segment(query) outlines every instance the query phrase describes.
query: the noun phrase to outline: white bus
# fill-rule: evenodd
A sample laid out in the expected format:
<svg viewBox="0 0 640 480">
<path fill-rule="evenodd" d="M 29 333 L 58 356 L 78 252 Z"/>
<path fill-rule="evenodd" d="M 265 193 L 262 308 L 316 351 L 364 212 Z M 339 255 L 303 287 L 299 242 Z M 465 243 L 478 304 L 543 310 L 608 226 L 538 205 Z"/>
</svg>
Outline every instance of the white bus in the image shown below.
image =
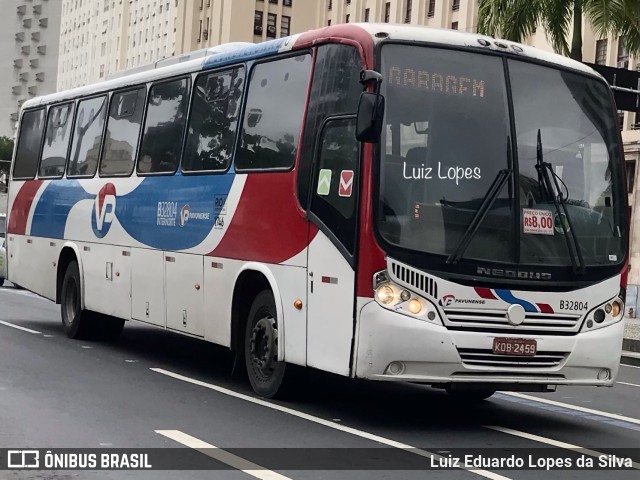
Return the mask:
<svg viewBox="0 0 640 480">
<path fill-rule="evenodd" d="M 611 94 L 603 78 L 581 63 L 522 45 L 454 31 L 384 24 L 351 24 L 333 26 L 256 45 L 231 47 L 219 53 L 27 101 L 23 107 L 9 188 L 8 279 L 61 305 L 62 325 L 69 338 L 118 337 L 125 321 L 136 320 L 226 346 L 244 358 L 252 386 L 259 395 L 270 397 L 280 392 L 290 363 L 347 376 L 386 381 L 411 381 L 435 386 L 466 399 L 482 399 L 499 390 L 552 391 L 556 385 L 613 385 L 619 367 L 628 258 L 627 200 L 620 135 Z"/>
</svg>

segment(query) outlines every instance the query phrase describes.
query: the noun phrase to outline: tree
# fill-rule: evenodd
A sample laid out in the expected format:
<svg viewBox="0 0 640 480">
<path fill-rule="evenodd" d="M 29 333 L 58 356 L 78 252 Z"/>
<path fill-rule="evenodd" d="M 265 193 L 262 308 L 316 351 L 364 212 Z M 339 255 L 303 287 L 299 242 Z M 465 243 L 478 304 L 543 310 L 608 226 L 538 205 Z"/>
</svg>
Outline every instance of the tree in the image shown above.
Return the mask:
<svg viewBox="0 0 640 480">
<path fill-rule="evenodd" d="M 627 51 L 631 54 L 640 54 L 640 6 L 638 0 L 481 0 L 479 8 L 478 32 L 517 42 L 521 42 L 535 31 L 536 26 L 540 24 L 544 27 L 548 39 L 556 52 L 568 56 L 582 62 L 582 20 L 583 16 L 591 25 L 596 35 L 603 37 L 611 35 L 621 36 Z"/>
<path fill-rule="evenodd" d="M 4 136 L 0 136 L 0 160 L 11 160 L 12 158 L 14 146 L 14 142 L 11 138 Z"/>
</svg>

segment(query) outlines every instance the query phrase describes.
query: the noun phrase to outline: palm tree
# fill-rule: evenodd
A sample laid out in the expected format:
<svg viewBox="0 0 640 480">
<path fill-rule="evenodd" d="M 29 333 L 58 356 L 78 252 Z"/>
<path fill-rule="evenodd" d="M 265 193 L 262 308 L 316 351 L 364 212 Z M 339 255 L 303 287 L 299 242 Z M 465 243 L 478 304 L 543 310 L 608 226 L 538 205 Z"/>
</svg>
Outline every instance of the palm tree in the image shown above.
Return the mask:
<svg viewBox="0 0 640 480">
<path fill-rule="evenodd" d="M 536 26 L 540 24 L 544 27 L 549 41 L 556 52 L 568 56 L 582 62 L 582 17 L 584 16 L 598 36 L 618 35 L 623 37 L 624 46 L 630 54 L 640 54 L 640 2 L 636 0 L 480 0 L 479 12 L 478 32 L 517 42 L 521 42 L 535 31 Z M 570 46 L 568 37 L 571 30 L 572 36 Z"/>
</svg>

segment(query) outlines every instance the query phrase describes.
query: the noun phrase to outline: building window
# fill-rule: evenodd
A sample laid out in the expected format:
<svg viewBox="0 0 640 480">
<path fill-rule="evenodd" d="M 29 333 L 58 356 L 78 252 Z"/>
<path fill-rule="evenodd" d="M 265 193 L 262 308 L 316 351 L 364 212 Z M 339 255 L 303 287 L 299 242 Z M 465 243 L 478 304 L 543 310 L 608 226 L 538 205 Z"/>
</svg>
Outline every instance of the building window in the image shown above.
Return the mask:
<svg viewBox="0 0 640 480">
<path fill-rule="evenodd" d="M 404 23 L 410 23 L 411 19 L 412 5 L 412 0 L 406 0 L 405 9 L 405 14 Z"/>
<path fill-rule="evenodd" d="M 292 7 L 292 0 L 283 0 L 283 6 L 288 7 Z"/>
<path fill-rule="evenodd" d="M 385 12 L 384 21 L 385 23 L 389 23 L 390 19 L 390 12 L 391 6 L 390 2 L 386 2 L 385 5 Z"/>
<path fill-rule="evenodd" d="M 290 35 L 291 16 L 282 16 L 281 21 L 281 37 L 285 37 Z"/>
<path fill-rule="evenodd" d="M 263 28 L 263 12 L 261 11 L 256 10 L 255 12 L 254 21 L 254 35 L 262 36 Z"/>
<path fill-rule="evenodd" d="M 350 14 L 346 14 L 345 23 L 350 23 Z"/>
<path fill-rule="evenodd" d="M 633 193 L 634 185 L 635 178 L 636 164 L 635 160 L 631 160 L 626 162 L 626 169 L 627 183 L 628 193 Z"/>
<path fill-rule="evenodd" d="M 458 11 L 460 7 L 460 0 L 453 0 L 452 5 L 452 11 Z"/>
<path fill-rule="evenodd" d="M 327 23 L 327 26 L 331 26 L 332 23 L 330 18 Z"/>
<path fill-rule="evenodd" d="M 351 4 L 351 0 L 346 0 L 346 4 L 349 5 Z"/>
<path fill-rule="evenodd" d="M 269 0 L 269 3 L 274 4 L 278 5 L 276 4 L 278 4 L 278 0 Z"/>
<path fill-rule="evenodd" d="M 622 35 L 618 40 L 617 68 L 628 68 L 629 64 L 629 55 L 627 50 L 624 44 L 624 38 Z"/>
<path fill-rule="evenodd" d="M 602 40 L 598 40 L 596 43 L 595 64 L 602 65 L 606 65 L 606 61 L 608 41 L 606 38 Z"/>
<path fill-rule="evenodd" d="M 370 14 L 370 9 L 368 8 L 366 8 L 364 14 L 364 22 L 369 22 Z"/>
<path fill-rule="evenodd" d="M 332 0 L 328 0 L 328 10 L 332 10 Z"/>
<path fill-rule="evenodd" d="M 267 23 L 267 37 L 275 38 L 276 37 L 276 33 L 277 15 L 275 14 L 270 13 L 268 14 Z"/>
<path fill-rule="evenodd" d="M 458 30 L 458 22 L 453 22 L 451 26 L 451 29 L 454 30 Z"/>
<path fill-rule="evenodd" d="M 429 3 L 427 16 L 431 18 L 432 17 L 434 17 L 435 13 L 435 0 L 430 0 Z"/>
</svg>

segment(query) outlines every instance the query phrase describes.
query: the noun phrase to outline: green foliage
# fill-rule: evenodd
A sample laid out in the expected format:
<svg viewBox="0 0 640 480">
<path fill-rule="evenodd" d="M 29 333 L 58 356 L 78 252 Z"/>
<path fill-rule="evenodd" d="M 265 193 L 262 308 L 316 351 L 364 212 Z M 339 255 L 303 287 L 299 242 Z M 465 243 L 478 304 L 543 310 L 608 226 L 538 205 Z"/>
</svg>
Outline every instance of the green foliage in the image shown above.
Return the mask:
<svg viewBox="0 0 640 480">
<path fill-rule="evenodd" d="M 568 55 L 577 60 L 582 62 L 582 35 L 575 35 L 571 38 L 572 29 L 581 34 L 581 20 L 583 16 L 592 27 L 596 35 L 602 38 L 612 35 L 623 37 L 623 41 L 630 54 L 640 54 L 640 3 L 636 0 L 480 0 L 478 30 L 481 33 L 498 37 L 517 42 L 521 42 L 533 33 L 539 24 L 544 28 L 547 38 L 557 53 Z"/>
<path fill-rule="evenodd" d="M 0 160 L 11 160 L 13 152 L 14 146 L 14 141 L 10 138 L 3 135 L 0 139 Z"/>
</svg>

